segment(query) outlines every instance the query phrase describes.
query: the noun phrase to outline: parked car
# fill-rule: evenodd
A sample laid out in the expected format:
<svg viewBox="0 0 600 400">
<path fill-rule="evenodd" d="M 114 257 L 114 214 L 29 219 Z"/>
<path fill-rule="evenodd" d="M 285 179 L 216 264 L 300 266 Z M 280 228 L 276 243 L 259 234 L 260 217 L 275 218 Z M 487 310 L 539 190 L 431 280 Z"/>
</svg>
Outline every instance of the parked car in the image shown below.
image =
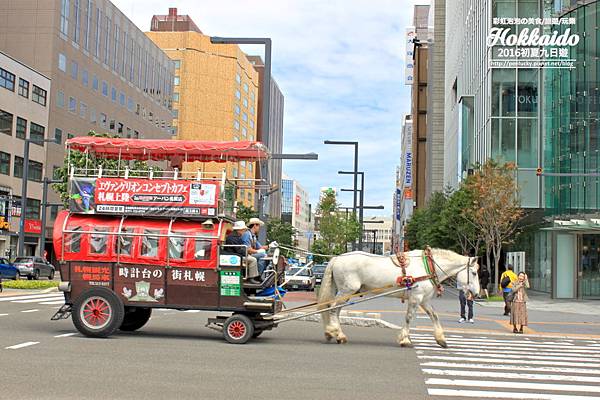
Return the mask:
<svg viewBox="0 0 600 400">
<path fill-rule="evenodd" d="M 19 273 L 17 267 L 16 267 L 5 258 L 0 258 L 0 275 L 1 279 L 19 279 Z"/>
<path fill-rule="evenodd" d="M 41 257 L 31 256 L 17 257 L 13 264 L 19 271 L 20 277 L 26 277 L 30 280 L 32 279 L 37 280 L 41 277 L 48 277 L 49 280 L 54 280 L 55 270 L 54 266 Z"/>
<path fill-rule="evenodd" d="M 285 273 L 286 288 L 293 289 L 314 290 L 315 284 L 315 276 L 310 268 L 297 267 L 293 267 L 288 270 Z"/>
<path fill-rule="evenodd" d="M 312 270 L 315 277 L 316 286 L 321 284 L 324 273 L 327 266 L 327 264 L 317 264 L 312 267 Z"/>
</svg>

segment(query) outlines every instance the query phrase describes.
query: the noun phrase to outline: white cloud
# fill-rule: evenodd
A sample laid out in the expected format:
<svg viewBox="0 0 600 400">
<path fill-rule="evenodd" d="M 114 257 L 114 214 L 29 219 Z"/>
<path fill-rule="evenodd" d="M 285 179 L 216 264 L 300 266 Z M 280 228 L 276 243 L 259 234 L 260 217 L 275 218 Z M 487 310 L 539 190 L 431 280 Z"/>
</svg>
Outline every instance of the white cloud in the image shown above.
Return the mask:
<svg viewBox="0 0 600 400">
<path fill-rule="evenodd" d="M 412 5 L 424 1 L 406 0 L 224 0 L 220 1 L 198 0 L 112 0 L 115 4 L 143 30 L 148 30 L 152 14 L 166 14 L 169 7 L 177 7 L 179 14 L 188 14 L 205 34 L 220 36 L 244 36 L 271 37 L 273 41 L 273 74 L 285 97 L 285 116 L 284 120 L 285 152 L 319 152 L 319 161 L 285 161 L 284 170 L 309 190 L 313 202 L 318 200 L 318 190 L 322 186 L 352 187 L 352 177 L 336 175 L 338 170 L 350 170 L 354 164 L 352 147 L 322 145 L 324 139 L 359 140 L 360 169 L 366 171 L 366 204 L 385 204 L 384 214 L 390 214 L 396 167 L 400 153 L 401 120 L 410 109 L 410 90 L 403 84 L 405 29 L 412 21 Z M 349 205 L 352 193 L 342 195 L 342 201 Z M 260 46 L 243 49 L 251 53 L 261 52 Z"/>
</svg>

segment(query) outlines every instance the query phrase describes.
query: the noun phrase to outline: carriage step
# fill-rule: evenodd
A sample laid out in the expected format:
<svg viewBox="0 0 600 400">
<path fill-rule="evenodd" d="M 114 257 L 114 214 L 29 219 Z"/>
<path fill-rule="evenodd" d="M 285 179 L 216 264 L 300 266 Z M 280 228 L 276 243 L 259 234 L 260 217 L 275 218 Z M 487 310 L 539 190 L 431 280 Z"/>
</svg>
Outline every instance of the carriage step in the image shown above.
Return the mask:
<svg viewBox="0 0 600 400">
<path fill-rule="evenodd" d="M 57 320 L 70 318 L 72 310 L 72 306 L 69 304 L 64 304 L 51 318 L 51 320 L 55 321 Z"/>
</svg>

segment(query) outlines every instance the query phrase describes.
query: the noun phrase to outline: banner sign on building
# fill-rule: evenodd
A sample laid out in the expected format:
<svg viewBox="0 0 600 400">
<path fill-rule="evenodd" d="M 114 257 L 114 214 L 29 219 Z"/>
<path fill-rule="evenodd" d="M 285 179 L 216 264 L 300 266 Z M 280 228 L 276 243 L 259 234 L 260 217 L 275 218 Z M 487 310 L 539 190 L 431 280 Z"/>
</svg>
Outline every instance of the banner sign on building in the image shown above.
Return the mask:
<svg viewBox="0 0 600 400">
<path fill-rule="evenodd" d="M 572 26 L 576 24 L 576 18 L 503 18 L 493 17 L 492 26 L 487 38 L 487 46 L 492 49 L 492 54 L 489 60 L 489 68 L 563 68 L 572 69 L 576 60 L 572 48 L 580 42 L 580 36 L 572 32 Z"/>
<path fill-rule="evenodd" d="M 41 220 L 25 219 L 24 222 L 24 229 L 25 233 L 41 234 L 42 230 L 41 224 Z"/>
<path fill-rule="evenodd" d="M 395 217 L 397 221 L 401 221 L 402 205 L 402 189 L 398 188 L 396 189 L 395 198 Z"/>
<path fill-rule="evenodd" d="M 412 187 L 412 147 L 413 143 L 412 138 L 413 134 L 411 121 L 406 121 L 405 126 L 403 133 L 405 135 L 404 139 L 405 147 L 405 156 L 404 163 L 405 161 L 404 169 L 405 173 L 404 180 L 404 187 L 408 188 Z"/>
<path fill-rule="evenodd" d="M 216 215 L 218 196 L 218 182 L 209 183 L 192 181 L 160 180 L 109 178 L 77 178 L 71 180 L 71 184 L 69 200 L 69 208 L 72 212 L 92 214 L 152 215 L 157 216 L 212 216 Z"/>
<path fill-rule="evenodd" d="M 406 29 L 406 36 L 405 63 L 405 85 L 412 85 L 414 80 L 414 43 L 416 39 L 416 27 L 410 27 Z"/>
</svg>

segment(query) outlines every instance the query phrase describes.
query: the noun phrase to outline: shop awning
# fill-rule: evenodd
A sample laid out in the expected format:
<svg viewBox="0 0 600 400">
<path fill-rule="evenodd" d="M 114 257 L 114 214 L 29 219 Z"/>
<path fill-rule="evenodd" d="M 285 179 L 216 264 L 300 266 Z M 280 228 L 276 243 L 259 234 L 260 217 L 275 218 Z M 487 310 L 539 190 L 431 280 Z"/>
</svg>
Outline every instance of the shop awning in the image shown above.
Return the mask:
<svg viewBox="0 0 600 400">
<path fill-rule="evenodd" d="M 90 153 L 103 158 L 129 160 L 151 160 L 158 161 L 178 159 L 185 162 L 197 161 L 206 162 L 247 161 L 260 161 L 268 158 L 269 154 L 268 150 L 261 142 L 251 141 L 220 142 L 214 141 L 164 140 L 134 139 L 109 138 L 87 136 L 68 139 L 65 143 L 69 149 Z"/>
<path fill-rule="evenodd" d="M 566 232 L 577 233 L 585 233 L 600 234 L 600 219 L 595 219 L 574 219 L 554 220 L 552 226 L 541 228 L 541 230 L 550 231 Z"/>
</svg>

